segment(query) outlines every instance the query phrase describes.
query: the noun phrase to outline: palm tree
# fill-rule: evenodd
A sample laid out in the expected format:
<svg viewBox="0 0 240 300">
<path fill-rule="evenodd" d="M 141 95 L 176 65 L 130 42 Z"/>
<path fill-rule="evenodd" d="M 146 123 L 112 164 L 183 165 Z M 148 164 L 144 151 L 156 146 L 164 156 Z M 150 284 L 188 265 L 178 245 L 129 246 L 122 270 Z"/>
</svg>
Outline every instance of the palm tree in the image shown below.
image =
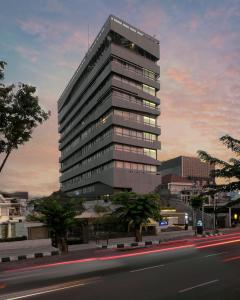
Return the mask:
<svg viewBox="0 0 240 300">
<path fill-rule="evenodd" d="M 55 192 L 47 197 L 42 198 L 34 202 L 34 213 L 30 217 L 30 219 L 39 221 L 45 224 L 49 230 L 52 241 L 59 249 L 61 253 L 68 253 L 67 236 L 68 231 L 76 222 L 75 215 L 80 214 L 84 211 L 83 203 L 83 199 L 78 198 L 74 199 L 68 196 L 61 192 Z"/>
<path fill-rule="evenodd" d="M 118 206 L 116 210 L 112 213 L 119 218 L 119 220 L 123 222 L 134 230 L 135 234 L 135 238 L 137 242 L 142 241 L 142 226 L 148 223 L 149 219 L 160 220 L 161 216 L 160 217 L 160 212 L 159 195 L 151 194 L 139 195 L 133 192 L 120 192 L 122 193 L 115 194 L 112 198 L 112 202 Z"/>
</svg>

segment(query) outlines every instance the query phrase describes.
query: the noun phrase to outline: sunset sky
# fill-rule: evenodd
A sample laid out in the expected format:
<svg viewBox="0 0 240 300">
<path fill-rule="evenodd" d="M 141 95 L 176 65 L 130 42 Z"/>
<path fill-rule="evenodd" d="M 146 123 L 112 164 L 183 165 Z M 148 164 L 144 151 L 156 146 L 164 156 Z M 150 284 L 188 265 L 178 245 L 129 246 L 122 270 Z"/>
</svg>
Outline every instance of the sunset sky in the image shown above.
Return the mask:
<svg viewBox="0 0 240 300">
<path fill-rule="evenodd" d="M 0 177 L 0 191 L 27 190 L 31 196 L 48 194 L 59 188 L 57 114 L 57 100 L 88 49 L 88 23 L 90 44 L 92 42 L 109 15 L 113 14 L 160 40 L 161 90 L 159 94 L 161 101 L 161 114 L 160 118 L 162 149 L 159 153 L 159 159 L 163 160 L 180 155 L 196 156 L 196 150 L 203 149 L 222 158 L 228 158 L 229 153 L 218 141 L 219 137 L 227 133 L 237 138 L 240 138 L 240 1 L 202 0 L 128 0 L 124 1 L 104 0 L 40 0 L 36 1 L 26 0 L 0 0 L 0 59 L 8 63 L 5 76 L 5 83 L 22 82 L 31 84 L 37 87 L 40 103 L 46 110 L 51 110 L 52 114 L 50 119 L 35 130 L 32 140 L 12 153 Z"/>
</svg>

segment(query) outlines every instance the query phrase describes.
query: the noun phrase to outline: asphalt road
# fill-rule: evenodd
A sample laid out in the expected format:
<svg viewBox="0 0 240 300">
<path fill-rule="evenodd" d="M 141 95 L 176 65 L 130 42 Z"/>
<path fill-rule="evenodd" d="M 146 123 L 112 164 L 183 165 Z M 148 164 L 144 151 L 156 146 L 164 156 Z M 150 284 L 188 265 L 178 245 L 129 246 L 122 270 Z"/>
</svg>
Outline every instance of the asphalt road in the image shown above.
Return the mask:
<svg viewBox="0 0 240 300">
<path fill-rule="evenodd" d="M 228 236 L 209 238 L 186 243 L 182 245 L 178 244 L 169 246 L 118 253 L 118 256 L 106 257 L 75 261 L 42 266 L 27 267 L 23 269 L 5 271 L 0 274 L 0 299 L 8 300 L 23 299 L 45 300 L 50 299 L 64 300 L 69 299 L 89 299 L 142 299 L 168 299 L 235 300 L 240 299 L 240 233 Z"/>
</svg>

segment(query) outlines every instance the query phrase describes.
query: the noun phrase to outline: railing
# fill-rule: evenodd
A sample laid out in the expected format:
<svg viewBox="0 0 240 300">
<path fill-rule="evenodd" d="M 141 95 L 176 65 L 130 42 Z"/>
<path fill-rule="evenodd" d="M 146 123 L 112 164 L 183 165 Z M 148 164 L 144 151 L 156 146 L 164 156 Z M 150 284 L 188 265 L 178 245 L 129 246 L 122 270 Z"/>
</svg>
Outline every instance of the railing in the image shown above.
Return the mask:
<svg viewBox="0 0 240 300">
<path fill-rule="evenodd" d="M 158 159 L 157 158 L 144 153 L 142 150 L 142 152 L 135 150 L 131 149 L 127 150 L 123 150 L 115 148 L 114 147 L 113 151 L 117 151 L 122 152 L 132 153 L 140 155 L 143 155 L 154 159 Z M 130 145 L 129 147 L 131 147 Z M 143 149 L 142 147 L 141 149 Z"/>
<path fill-rule="evenodd" d="M 139 124 L 146 125 L 150 126 L 154 128 L 158 128 L 161 129 L 161 127 L 159 125 L 155 124 L 151 124 L 143 121 L 139 121 L 135 119 L 131 119 L 130 117 L 128 118 L 115 114 L 113 115 L 116 116 L 122 119 L 123 120 L 131 121 Z"/>
<path fill-rule="evenodd" d="M 118 136 L 122 136 L 130 138 L 137 139 L 149 142 L 159 142 L 157 139 L 155 140 L 145 138 L 141 137 L 134 136 L 123 134 L 119 134 L 115 132 L 113 133 Z"/>
<path fill-rule="evenodd" d="M 121 25 L 126 28 L 133 32 L 134 32 L 139 35 L 142 36 L 146 37 L 147 38 L 153 42 L 157 44 L 159 44 L 159 41 L 153 37 L 143 32 L 129 24 L 112 15 L 111 16 L 110 15 L 111 19 L 112 20 L 120 25 Z"/>
<path fill-rule="evenodd" d="M 139 72 L 137 72 L 137 71 L 130 68 L 128 68 L 128 66 L 132 66 L 136 68 L 135 65 L 129 62 L 126 62 L 123 60 L 118 58 L 117 60 L 114 60 L 111 62 L 115 63 L 121 67 L 121 68 L 126 69 L 131 72 L 138 75 L 142 76 L 155 82 L 158 82 L 159 84 L 160 80 L 156 77 L 157 78 L 153 78 L 150 76 L 146 76 L 148 75 L 144 74 L 144 69 L 139 67 Z M 125 67 L 121 62 L 125 62 L 126 63 Z M 153 73 L 155 74 L 154 71 Z"/>
<path fill-rule="evenodd" d="M 134 99 L 130 98 L 127 98 L 123 96 L 117 95 L 116 93 L 114 94 L 113 92 L 113 96 L 115 96 L 115 97 L 125 101 L 132 102 L 142 106 L 146 107 L 160 111 L 155 105 L 155 107 L 150 104 L 147 104 L 140 100 L 137 100 L 134 96 Z"/>
</svg>

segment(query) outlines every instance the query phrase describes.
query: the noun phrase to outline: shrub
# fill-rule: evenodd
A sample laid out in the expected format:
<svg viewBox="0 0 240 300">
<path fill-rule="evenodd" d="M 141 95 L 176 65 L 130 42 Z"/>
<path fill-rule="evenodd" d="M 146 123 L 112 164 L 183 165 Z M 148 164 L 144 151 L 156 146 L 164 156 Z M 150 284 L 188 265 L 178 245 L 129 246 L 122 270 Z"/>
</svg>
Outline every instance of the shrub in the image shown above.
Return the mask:
<svg viewBox="0 0 240 300">
<path fill-rule="evenodd" d="M 18 241 L 27 240 L 27 236 L 20 236 L 22 237 L 18 237 L 4 238 L 0 239 L 0 243 L 3 242 L 13 242 Z"/>
</svg>

